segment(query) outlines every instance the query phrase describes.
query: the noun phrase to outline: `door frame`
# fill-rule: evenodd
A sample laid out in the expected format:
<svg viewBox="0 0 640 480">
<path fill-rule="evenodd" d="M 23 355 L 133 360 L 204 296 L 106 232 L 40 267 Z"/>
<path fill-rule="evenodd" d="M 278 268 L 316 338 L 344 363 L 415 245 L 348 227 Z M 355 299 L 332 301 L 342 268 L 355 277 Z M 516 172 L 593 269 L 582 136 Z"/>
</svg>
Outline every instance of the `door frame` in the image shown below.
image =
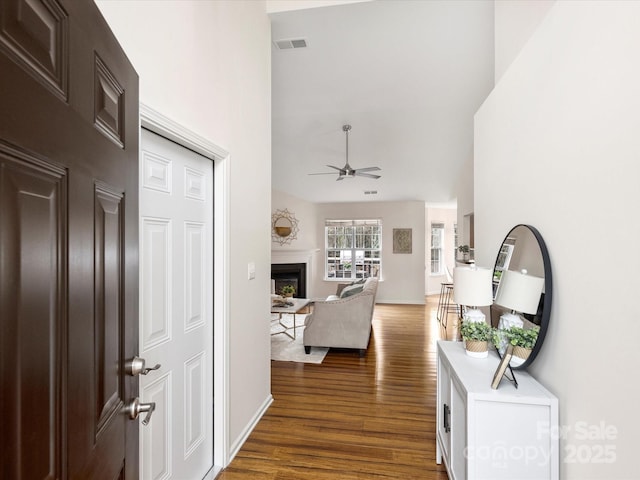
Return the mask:
<svg viewBox="0 0 640 480">
<path fill-rule="evenodd" d="M 228 266 L 229 250 L 229 215 L 230 157 L 229 152 L 192 131 L 179 124 L 145 104 L 140 103 L 140 126 L 172 141 L 213 161 L 213 227 L 214 233 L 213 260 L 214 264 L 213 281 L 213 393 L 214 400 L 213 411 L 213 470 L 207 474 L 206 479 L 213 479 L 221 469 L 227 466 L 229 462 L 228 432 L 229 428 L 229 367 L 228 355 L 229 321 L 229 270 Z"/>
</svg>

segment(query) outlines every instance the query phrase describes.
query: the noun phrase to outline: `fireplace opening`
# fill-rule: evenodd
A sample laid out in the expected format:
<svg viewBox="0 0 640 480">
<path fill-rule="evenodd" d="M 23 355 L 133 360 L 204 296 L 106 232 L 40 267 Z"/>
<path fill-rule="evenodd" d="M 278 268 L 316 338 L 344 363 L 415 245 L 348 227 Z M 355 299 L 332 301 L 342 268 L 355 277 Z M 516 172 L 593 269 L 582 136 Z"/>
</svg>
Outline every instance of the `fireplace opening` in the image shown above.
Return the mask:
<svg viewBox="0 0 640 480">
<path fill-rule="evenodd" d="M 306 263 L 293 263 L 289 264 L 271 264 L 271 277 L 275 282 L 275 292 L 279 293 L 281 289 L 284 285 L 293 285 L 296 291 L 293 297 L 300 298 L 306 298 Z"/>
</svg>

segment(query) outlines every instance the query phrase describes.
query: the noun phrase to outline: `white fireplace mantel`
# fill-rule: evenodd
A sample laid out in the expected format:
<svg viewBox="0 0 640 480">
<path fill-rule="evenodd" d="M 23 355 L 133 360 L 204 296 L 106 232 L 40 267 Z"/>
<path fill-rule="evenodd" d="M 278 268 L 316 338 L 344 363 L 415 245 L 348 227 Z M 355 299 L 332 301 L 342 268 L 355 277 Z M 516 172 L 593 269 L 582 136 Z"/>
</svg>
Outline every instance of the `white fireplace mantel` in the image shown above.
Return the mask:
<svg viewBox="0 0 640 480">
<path fill-rule="evenodd" d="M 274 264 L 297 263 L 303 263 L 310 264 L 314 254 L 318 253 L 321 249 L 301 250 L 271 250 L 271 263 Z"/>
</svg>

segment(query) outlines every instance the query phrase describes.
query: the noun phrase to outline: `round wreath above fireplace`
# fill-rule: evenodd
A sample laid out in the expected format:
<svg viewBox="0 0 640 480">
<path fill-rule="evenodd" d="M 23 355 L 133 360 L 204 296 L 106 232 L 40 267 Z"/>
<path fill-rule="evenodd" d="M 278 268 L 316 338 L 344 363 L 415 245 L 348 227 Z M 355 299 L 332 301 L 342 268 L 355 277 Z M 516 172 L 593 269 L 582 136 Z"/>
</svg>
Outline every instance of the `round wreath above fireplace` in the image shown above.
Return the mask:
<svg viewBox="0 0 640 480">
<path fill-rule="evenodd" d="M 289 212 L 287 208 L 282 210 L 276 210 L 276 212 L 272 214 L 272 237 L 273 241 L 278 243 L 281 245 L 290 244 L 292 240 L 297 239 L 298 227 L 298 222 L 293 212 Z"/>
</svg>

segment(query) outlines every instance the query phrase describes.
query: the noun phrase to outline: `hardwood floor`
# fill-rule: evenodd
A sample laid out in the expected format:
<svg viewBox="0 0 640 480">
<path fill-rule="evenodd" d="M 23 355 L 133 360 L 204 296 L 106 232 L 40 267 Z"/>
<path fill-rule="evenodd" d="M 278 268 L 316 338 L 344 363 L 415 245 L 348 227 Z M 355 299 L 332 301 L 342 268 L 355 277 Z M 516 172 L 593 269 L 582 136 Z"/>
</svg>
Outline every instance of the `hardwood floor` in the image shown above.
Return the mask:
<svg viewBox="0 0 640 480">
<path fill-rule="evenodd" d="M 444 467 L 435 463 L 436 343 L 440 329 L 436 321 L 437 296 L 429 296 L 426 305 L 375 305 L 372 339 L 365 358 L 360 358 L 355 351 L 331 350 L 321 365 L 272 361 L 272 393 L 275 400 L 228 468 L 217 477 L 221 480 L 244 479 L 338 479 L 343 480 L 376 478 L 429 479 L 448 479 Z"/>
</svg>

